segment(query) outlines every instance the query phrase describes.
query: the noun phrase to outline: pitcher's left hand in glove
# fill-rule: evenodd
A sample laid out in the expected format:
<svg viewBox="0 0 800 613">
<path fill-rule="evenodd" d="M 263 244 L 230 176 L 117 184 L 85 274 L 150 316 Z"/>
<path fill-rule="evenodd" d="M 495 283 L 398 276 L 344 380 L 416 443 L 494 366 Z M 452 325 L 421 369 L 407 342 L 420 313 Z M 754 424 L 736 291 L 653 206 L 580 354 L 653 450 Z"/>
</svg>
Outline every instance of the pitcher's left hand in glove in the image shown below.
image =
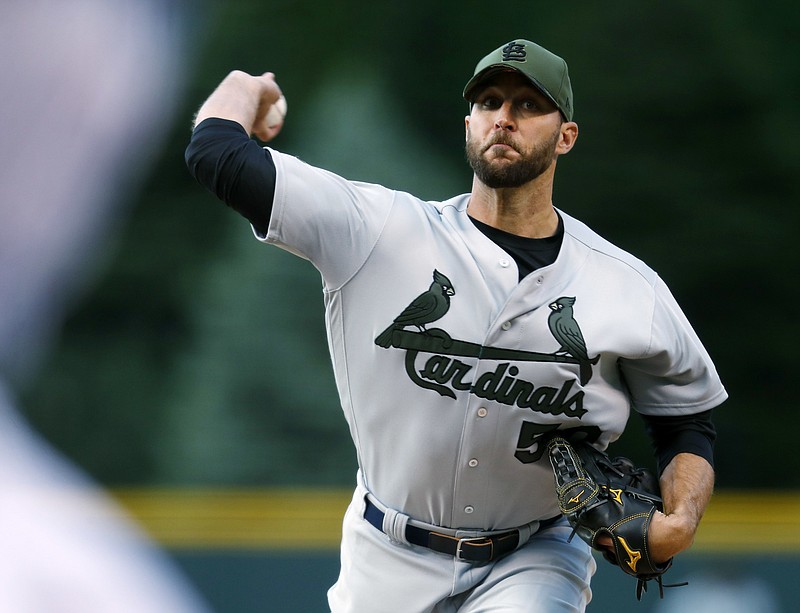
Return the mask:
<svg viewBox="0 0 800 613">
<path fill-rule="evenodd" d="M 604 557 L 630 575 L 638 579 L 636 594 L 640 600 L 649 580 L 656 579 L 663 598 L 662 575 L 672 566 L 672 558 L 659 565 L 652 560 L 648 546 L 648 530 L 655 512 L 664 510 L 657 479 L 647 469 L 637 468 L 626 458 L 611 458 L 585 442 L 572 444 L 564 438 L 557 436 L 548 441 L 548 454 L 554 473 L 560 509 L 573 528 L 573 532 L 594 548 L 603 552 Z M 607 536 L 613 544 L 613 552 L 598 543 L 598 538 Z"/>
</svg>

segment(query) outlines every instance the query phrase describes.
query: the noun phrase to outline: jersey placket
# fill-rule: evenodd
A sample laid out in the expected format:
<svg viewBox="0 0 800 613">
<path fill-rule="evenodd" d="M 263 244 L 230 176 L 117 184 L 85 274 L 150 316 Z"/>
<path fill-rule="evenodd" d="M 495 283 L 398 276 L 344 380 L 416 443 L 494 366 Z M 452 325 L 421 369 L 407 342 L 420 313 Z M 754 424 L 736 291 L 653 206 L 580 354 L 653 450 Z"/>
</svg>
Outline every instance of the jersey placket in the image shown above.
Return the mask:
<svg viewBox="0 0 800 613">
<path fill-rule="evenodd" d="M 479 358 L 476 365 L 472 391 L 468 400 L 455 484 L 453 512 L 454 525 L 475 528 L 492 528 L 492 486 L 489 478 L 497 469 L 499 464 L 509 460 L 501 456 L 505 448 L 509 456 L 514 454 L 514 441 L 505 440 L 499 426 L 505 416 L 499 412 L 514 410 L 492 400 L 492 393 L 513 368 L 513 362 L 494 359 Z M 517 286 L 493 324 L 482 345 L 491 347 L 517 349 L 524 342 L 521 338 L 524 328 L 520 321 L 540 299 L 531 300 L 544 283 L 544 275 L 540 274 Z M 497 263 L 500 268 L 516 271 L 509 261 L 501 258 Z"/>
</svg>

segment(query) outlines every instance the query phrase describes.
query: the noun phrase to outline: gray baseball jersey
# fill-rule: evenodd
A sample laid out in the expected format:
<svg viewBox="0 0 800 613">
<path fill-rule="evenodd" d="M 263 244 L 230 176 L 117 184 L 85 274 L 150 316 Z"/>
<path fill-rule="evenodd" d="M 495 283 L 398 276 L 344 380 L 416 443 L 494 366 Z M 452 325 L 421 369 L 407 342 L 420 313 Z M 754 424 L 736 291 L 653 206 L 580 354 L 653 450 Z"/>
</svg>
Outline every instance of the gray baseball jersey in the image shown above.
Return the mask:
<svg viewBox="0 0 800 613">
<path fill-rule="evenodd" d="M 269 234 L 260 238 L 309 260 L 322 274 L 329 344 L 340 398 L 355 446 L 364 486 L 386 506 L 433 525 L 489 530 L 513 527 L 558 514 L 551 470 L 542 456 L 541 437 L 556 428 L 572 430 L 603 448 L 621 436 L 632 408 L 650 415 L 683 415 L 708 410 L 727 397 L 709 356 L 662 280 L 650 268 L 563 212 L 565 236 L 556 262 L 520 280 L 514 260 L 476 228 L 467 216 L 468 194 L 442 202 L 429 202 L 376 185 L 349 181 L 271 149 L 278 175 Z"/>
</svg>

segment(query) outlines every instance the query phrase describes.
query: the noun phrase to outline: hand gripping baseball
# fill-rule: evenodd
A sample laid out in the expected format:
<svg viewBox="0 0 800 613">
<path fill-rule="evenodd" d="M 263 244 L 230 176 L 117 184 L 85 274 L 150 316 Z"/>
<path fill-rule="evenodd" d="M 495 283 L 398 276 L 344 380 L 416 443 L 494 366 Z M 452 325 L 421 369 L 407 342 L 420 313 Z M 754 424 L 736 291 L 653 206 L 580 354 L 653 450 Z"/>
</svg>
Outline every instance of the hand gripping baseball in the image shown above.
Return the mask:
<svg viewBox="0 0 800 613">
<path fill-rule="evenodd" d="M 274 73 L 268 72 L 253 78 L 261 86 L 261 93 L 258 103 L 258 107 L 253 123 L 253 132 L 262 142 L 270 142 L 280 131 L 283 126 L 287 112 L 287 105 L 286 100 L 276 82 Z"/>
<path fill-rule="evenodd" d="M 572 444 L 562 437 L 555 436 L 548 443 L 548 454 L 555 478 L 556 492 L 561 510 L 578 536 L 594 548 L 602 552 L 605 558 L 638 580 L 636 592 L 638 600 L 646 589 L 648 580 L 655 579 L 663 598 L 663 585 L 661 577 L 672 565 L 671 559 L 662 564 L 655 563 L 650 556 L 648 545 L 648 533 L 653 514 L 663 509 L 657 481 L 647 470 L 635 467 L 627 458 L 610 459 L 606 454 L 585 443 Z M 597 543 L 600 536 L 607 536 L 613 544 L 613 551 Z"/>
</svg>

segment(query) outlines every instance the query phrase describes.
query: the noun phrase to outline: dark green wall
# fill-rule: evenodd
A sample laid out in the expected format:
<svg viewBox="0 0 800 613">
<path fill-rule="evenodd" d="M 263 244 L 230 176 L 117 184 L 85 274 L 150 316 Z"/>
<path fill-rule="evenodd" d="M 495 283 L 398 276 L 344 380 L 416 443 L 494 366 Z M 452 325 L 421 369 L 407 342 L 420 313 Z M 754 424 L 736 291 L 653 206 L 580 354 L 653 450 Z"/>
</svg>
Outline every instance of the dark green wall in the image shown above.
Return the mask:
<svg viewBox="0 0 800 613">
<path fill-rule="evenodd" d="M 797 556 L 767 555 L 702 555 L 688 554 L 681 557 L 665 577 L 667 583 L 689 581 L 689 586 L 666 589 L 664 601 L 659 600 L 657 587 L 652 583 L 640 603 L 635 596 L 635 580 L 600 559 L 593 585 L 594 595 L 588 613 L 684 613 L 688 612 L 707 613 L 789 613 L 795 610 L 796 597 L 794 579 L 800 571 L 800 560 Z M 177 562 L 218 613 L 314 613 L 327 611 L 326 591 L 338 576 L 338 557 L 337 553 L 213 552 L 185 552 L 172 552 Z M 753 602 L 766 604 L 753 609 Z M 775 608 L 767 608 L 767 602 L 773 603 Z"/>
</svg>

